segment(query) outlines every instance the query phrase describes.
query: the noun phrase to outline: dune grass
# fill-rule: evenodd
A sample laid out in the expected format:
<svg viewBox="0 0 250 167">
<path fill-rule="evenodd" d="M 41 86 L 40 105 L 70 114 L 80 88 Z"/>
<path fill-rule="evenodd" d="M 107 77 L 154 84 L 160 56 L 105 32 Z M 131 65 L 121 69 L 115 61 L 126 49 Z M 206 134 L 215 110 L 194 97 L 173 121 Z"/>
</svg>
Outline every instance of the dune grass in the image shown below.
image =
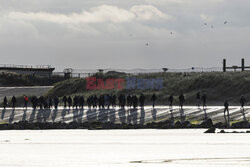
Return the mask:
<svg viewBox="0 0 250 167">
<path fill-rule="evenodd" d="M 51 86 L 56 83 L 61 81 L 65 80 L 65 78 L 61 76 L 59 76 L 43 77 L 28 75 L 23 75 L 11 72 L 5 71 L 0 71 L 0 87 L 9 86 L 7 87 L 14 86 Z"/>
<path fill-rule="evenodd" d="M 146 90 L 134 89 L 124 89 L 118 90 L 114 89 L 110 90 L 86 90 L 86 83 L 87 85 L 86 79 L 74 78 L 59 82 L 55 84 L 53 89 L 49 91 L 46 95 L 49 96 L 57 96 L 61 97 L 65 95 L 69 96 L 79 95 L 83 95 L 86 97 L 94 94 L 98 95 L 106 93 L 119 95 L 123 93 L 126 94 L 130 93 L 138 95 L 144 93 L 146 97 L 146 103 L 150 105 L 150 98 L 153 93 L 156 93 L 157 97 L 158 97 L 157 104 L 167 104 L 168 95 L 173 94 L 174 96 L 174 104 L 178 106 L 178 97 L 180 93 L 184 93 L 186 100 L 186 105 L 195 105 L 196 101 L 195 96 L 198 91 L 206 93 L 208 97 L 208 105 L 223 105 L 223 103 L 226 99 L 229 100 L 230 104 L 239 105 L 239 99 L 241 95 L 245 95 L 247 99 L 250 97 L 250 72 L 246 71 L 247 72 L 225 72 L 227 73 L 219 72 L 183 73 L 156 73 L 144 74 L 130 75 L 123 73 L 116 73 L 116 72 L 104 74 L 95 74 L 96 77 L 104 79 L 111 78 L 121 78 L 132 77 L 148 79 L 161 78 L 164 80 L 163 85 L 163 89 L 159 90 L 145 89 Z M 126 83 L 125 81 L 124 86 L 125 88 Z"/>
</svg>

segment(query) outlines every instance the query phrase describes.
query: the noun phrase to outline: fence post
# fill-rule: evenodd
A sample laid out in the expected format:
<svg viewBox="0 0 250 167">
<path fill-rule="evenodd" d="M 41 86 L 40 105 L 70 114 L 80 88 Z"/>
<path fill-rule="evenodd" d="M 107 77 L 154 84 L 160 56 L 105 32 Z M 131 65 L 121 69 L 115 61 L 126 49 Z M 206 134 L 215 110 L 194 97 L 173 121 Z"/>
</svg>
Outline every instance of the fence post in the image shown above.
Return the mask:
<svg viewBox="0 0 250 167">
<path fill-rule="evenodd" d="M 245 64 L 244 66 L 245 62 L 244 64 L 244 58 L 242 58 L 241 61 L 241 67 L 243 72 L 245 69 Z"/>
<path fill-rule="evenodd" d="M 226 59 L 223 59 L 223 72 L 226 72 Z"/>
</svg>

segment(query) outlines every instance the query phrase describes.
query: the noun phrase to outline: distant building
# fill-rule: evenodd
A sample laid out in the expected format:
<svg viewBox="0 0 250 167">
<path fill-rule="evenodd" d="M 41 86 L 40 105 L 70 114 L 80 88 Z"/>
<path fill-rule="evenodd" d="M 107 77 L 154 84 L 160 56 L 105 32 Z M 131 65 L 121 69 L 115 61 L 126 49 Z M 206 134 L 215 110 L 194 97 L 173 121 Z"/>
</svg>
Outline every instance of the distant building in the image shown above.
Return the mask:
<svg viewBox="0 0 250 167">
<path fill-rule="evenodd" d="M 49 65 L 32 66 L 20 65 L 0 65 L 0 71 L 4 71 L 11 72 L 19 74 L 24 74 L 36 76 L 49 77 L 53 74 L 51 73 L 56 69 L 54 68 L 53 68 Z"/>
</svg>

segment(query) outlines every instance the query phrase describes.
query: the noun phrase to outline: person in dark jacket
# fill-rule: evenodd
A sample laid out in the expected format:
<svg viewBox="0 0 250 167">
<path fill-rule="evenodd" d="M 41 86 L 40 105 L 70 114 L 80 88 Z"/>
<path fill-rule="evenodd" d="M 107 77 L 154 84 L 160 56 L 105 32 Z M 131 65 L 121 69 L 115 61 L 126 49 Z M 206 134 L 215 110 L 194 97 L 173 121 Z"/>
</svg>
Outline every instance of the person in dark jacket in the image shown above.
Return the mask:
<svg viewBox="0 0 250 167">
<path fill-rule="evenodd" d="M 15 108 L 16 102 L 17 101 L 15 96 L 13 96 L 11 100 L 13 110 Z"/>
<path fill-rule="evenodd" d="M 127 106 L 131 108 L 132 106 L 132 96 L 129 94 L 127 97 Z"/>
<path fill-rule="evenodd" d="M 154 108 L 157 97 L 156 97 L 155 93 L 154 93 L 151 98 L 153 108 Z"/>
<path fill-rule="evenodd" d="M 133 108 L 136 109 L 138 105 L 138 99 L 136 95 L 134 95 L 132 96 Z"/>
<path fill-rule="evenodd" d="M 82 110 L 84 107 L 84 96 L 80 96 L 79 101 L 79 108 L 80 106 Z"/>
<path fill-rule="evenodd" d="M 185 98 L 182 92 L 179 97 L 180 108 L 182 109 L 183 107 L 183 105 L 185 101 Z"/>
<path fill-rule="evenodd" d="M 197 92 L 196 97 L 196 101 L 198 109 L 200 108 L 201 99 L 200 92 Z"/>
<path fill-rule="evenodd" d="M 242 95 L 240 99 L 241 108 L 244 109 L 244 104 L 245 106 L 246 101 L 245 97 Z"/>
<path fill-rule="evenodd" d="M 7 97 L 5 95 L 3 102 L 3 108 L 5 109 L 7 107 L 8 103 Z"/>
<path fill-rule="evenodd" d="M 168 99 L 169 104 L 169 108 L 172 109 L 173 105 L 173 95 L 171 94 Z"/>
<path fill-rule="evenodd" d="M 112 98 L 112 107 L 115 108 L 116 106 L 116 95 L 113 95 Z"/>
<path fill-rule="evenodd" d="M 72 104 L 72 98 L 69 96 L 67 99 L 69 110 L 71 108 Z"/>
<path fill-rule="evenodd" d="M 98 99 L 96 95 L 94 95 L 93 98 L 93 108 L 97 108 Z"/>
<path fill-rule="evenodd" d="M 144 108 L 145 98 L 144 94 L 142 92 L 139 98 L 140 106 L 142 108 Z"/>
<path fill-rule="evenodd" d="M 43 106 L 45 102 L 45 101 L 43 96 L 40 96 L 38 100 L 38 102 L 41 110 L 42 108 L 43 110 Z"/>
<path fill-rule="evenodd" d="M 31 98 L 32 108 L 35 109 L 36 109 L 38 104 L 38 100 L 36 96 L 34 96 Z"/>
<path fill-rule="evenodd" d="M 67 106 L 67 100 L 68 100 L 66 96 L 64 96 L 62 100 L 64 104 L 64 108 L 68 107 Z"/>
<path fill-rule="evenodd" d="M 55 109 L 59 108 L 58 107 L 59 101 L 59 98 L 56 96 L 55 98 L 54 96 L 54 100 L 53 98 Z"/>
<path fill-rule="evenodd" d="M 226 121 L 228 125 L 230 125 L 230 121 L 229 123 L 230 119 L 229 110 L 229 104 L 227 100 L 224 102 L 224 115 L 225 121 Z M 227 111 L 227 115 L 228 119 L 226 120 L 226 115 L 225 114 Z"/>
<path fill-rule="evenodd" d="M 204 93 L 201 98 L 203 105 L 203 109 L 206 108 L 207 104 L 207 95 Z"/>
<path fill-rule="evenodd" d="M 73 109 L 75 107 L 77 110 L 78 106 L 78 96 L 75 96 L 73 99 Z"/>
<path fill-rule="evenodd" d="M 49 109 L 53 107 L 53 102 L 52 98 L 49 98 L 48 103 L 48 107 Z"/>
</svg>

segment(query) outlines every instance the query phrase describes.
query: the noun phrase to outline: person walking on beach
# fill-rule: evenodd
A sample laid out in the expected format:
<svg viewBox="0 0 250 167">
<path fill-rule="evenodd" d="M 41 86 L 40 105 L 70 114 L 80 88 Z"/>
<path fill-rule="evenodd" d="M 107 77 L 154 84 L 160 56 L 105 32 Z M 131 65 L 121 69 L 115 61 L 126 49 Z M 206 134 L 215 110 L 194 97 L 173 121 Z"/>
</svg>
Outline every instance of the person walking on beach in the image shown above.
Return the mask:
<svg viewBox="0 0 250 167">
<path fill-rule="evenodd" d="M 40 96 L 38 100 L 40 108 L 41 109 L 43 109 L 43 104 L 44 106 L 45 101 L 43 97 L 44 96 Z"/>
<path fill-rule="evenodd" d="M 51 97 L 49 97 L 48 102 L 48 107 L 49 109 L 53 107 L 53 101 Z"/>
<path fill-rule="evenodd" d="M 144 94 L 141 94 L 139 98 L 140 106 L 142 108 L 144 108 L 145 97 Z"/>
<path fill-rule="evenodd" d="M 173 95 L 171 94 L 168 99 L 169 104 L 169 108 L 172 109 L 173 103 Z"/>
<path fill-rule="evenodd" d="M 157 98 L 155 94 L 156 93 L 154 93 L 151 98 L 153 109 L 155 105 L 155 102 Z"/>
<path fill-rule="evenodd" d="M 244 121 L 246 121 L 245 112 L 244 113 L 244 108 L 246 101 L 245 97 L 242 95 L 240 99 L 241 109 L 241 110 L 243 117 Z"/>
<path fill-rule="evenodd" d="M 74 96 L 73 101 L 73 109 L 75 107 L 77 110 L 78 106 L 78 96 Z"/>
<path fill-rule="evenodd" d="M 84 107 L 84 96 L 80 96 L 79 101 L 80 106 L 78 107 L 81 107 L 82 110 Z M 100 107 L 99 106 L 99 108 L 100 108 Z"/>
<path fill-rule="evenodd" d="M 36 96 L 34 96 L 31 98 L 32 108 L 35 109 L 36 109 L 38 104 L 38 100 Z M 26 106 L 26 108 L 27 108 L 27 107 Z"/>
<path fill-rule="evenodd" d="M 206 108 L 207 104 L 206 106 L 207 100 L 207 95 L 204 93 L 201 98 L 203 105 L 203 109 Z"/>
<path fill-rule="evenodd" d="M 67 106 L 67 97 L 65 95 L 62 100 L 63 100 L 64 106 L 65 109 Z"/>
<path fill-rule="evenodd" d="M 12 108 L 15 109 L 16 101 L 17 101 L 15 96 L 13 96 L 11 100 L 12 104 Z"/>
<path fill-rule="evenodd" d="M 136 109 L 138 105 L 138 99 L 136 95 L 134 95 L 132 96 L 133 108 Z"/>
<path fill-rule="evenodd" d="M 72 104 L 72 98 L 69 96 L 67 99 L 69 110 L 71 108 Z"/>
<path fill-rule="evenodd" d="M 185 117 L 186 117 L 184 113 L 183 107 L 184 101 L 185 103 L 185 98 L 182 92 L 179 97 L 180 109 L 179 108 L 180 114 L 181 122 L 184 122 L 185 121 Z"/>
<path fill-rule="evenodd" d="M 229 123 L 230 120 L 229 111 L 229 104 L 227 100 L 224 102 L 224 115 L 225 121 L 228 126 L 230 125 L 230 121 Z M 226 114 L 225 114 L 227 111 L 227 117 L 229 118 L 226 118 Z"/>
<path fill-rule="evenodd" d="M 24 108 L 26 108 L 27 110 L 28 100 L 29 100 L 27 96 L 24 95 Z"/>
<path fill-rule="evenodd" d="M 198 109 L 200 109 L 200 105 L 201 101 L 200 93 L 199 91 L 196 95 L 196 100 Z"/>
<path fill-rule="evenodd" d="M 179 100 L 180 108 L 183 109 L 183 105 L 185 101 L 185 98 L 182 92 L 179 97 Z"/>
<path fill-rule="evenodd" d="M 246 100 L 243 94 L 240 99 L 241 108 L 244 109 L 244 107 Z"/>
<path fill-rule="evenodd" d="M 112 96 L 112 107 L 115 108 L 116 106 L 116 95 L 112 95 L 111 98 Z"/>
<path fill-rule="evenodd" d="M 57 110 L 59 102 L 59 98 L 56 96 L 56 98 L 55 96 L 53 100 L 55 108 Z"/>
<path fill-rule="evenodd" d="M 5 95 L 3 102 L 3 108 L 5 109 L 6 108 L 8 103 L 7 98 Z"/>
<path fill-rule="evenodd" d="M 130 109 L 132 105 L 132 96 L 129 94 L 127 97 L 127 105 Z"/>
</svg>

